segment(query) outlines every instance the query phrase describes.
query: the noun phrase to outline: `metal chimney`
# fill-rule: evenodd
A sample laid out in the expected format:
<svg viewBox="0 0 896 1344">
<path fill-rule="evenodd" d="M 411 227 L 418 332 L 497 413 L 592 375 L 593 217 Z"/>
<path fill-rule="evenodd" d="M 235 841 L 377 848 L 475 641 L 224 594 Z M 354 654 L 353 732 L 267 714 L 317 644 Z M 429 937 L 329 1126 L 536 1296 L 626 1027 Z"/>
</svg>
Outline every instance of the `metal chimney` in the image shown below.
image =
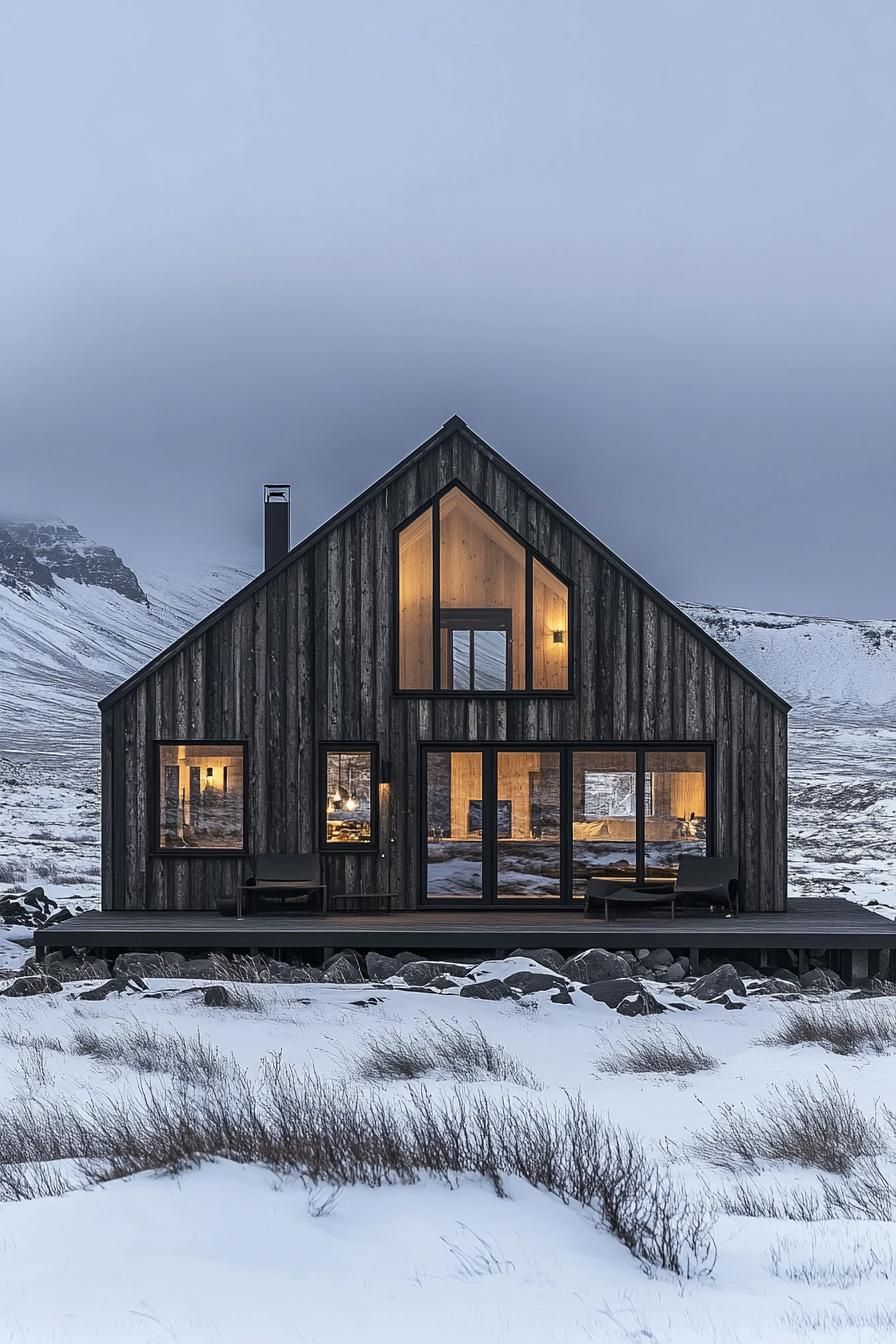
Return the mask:
<svg viewBox="0 0 896 1344">
<path fill-rule="evenodd" d="M 266 570 L 283 559 L 290 549 L 290 485 L 275 485 L 267 484 L 264 488 L 264 566 Z"/>
</svg>

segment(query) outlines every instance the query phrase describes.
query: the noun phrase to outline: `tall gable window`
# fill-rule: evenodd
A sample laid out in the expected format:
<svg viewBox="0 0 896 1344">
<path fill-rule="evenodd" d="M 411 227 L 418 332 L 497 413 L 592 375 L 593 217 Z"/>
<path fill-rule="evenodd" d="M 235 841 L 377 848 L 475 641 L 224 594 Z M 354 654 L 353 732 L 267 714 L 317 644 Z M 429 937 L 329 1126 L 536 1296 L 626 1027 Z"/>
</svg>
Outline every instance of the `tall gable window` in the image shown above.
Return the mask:
<svg viewBox="0 0 896 1344">
<path fill-rule="evenodd" d="M 397 546 L 397 652 L 398 690 L 411 692 L 432 691 L 449 694 L 505 694 L 515 692 L 566 692 L 569 687 L 569 585 L 460 488 L 453 486 L 399 530 Z"/>
</svg>

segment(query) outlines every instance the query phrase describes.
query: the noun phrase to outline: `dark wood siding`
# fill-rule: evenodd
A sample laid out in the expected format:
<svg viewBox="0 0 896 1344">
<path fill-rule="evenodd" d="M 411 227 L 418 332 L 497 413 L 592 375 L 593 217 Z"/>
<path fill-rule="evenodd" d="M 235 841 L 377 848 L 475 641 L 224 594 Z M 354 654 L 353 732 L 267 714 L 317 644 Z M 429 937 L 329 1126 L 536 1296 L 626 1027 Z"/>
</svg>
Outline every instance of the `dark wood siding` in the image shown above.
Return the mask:
<svg viewBox="0 0 896 1344">
<path fill-rule="evenodd" d="M 154 857 L 154 743 L 160 739 L 240 739 L 248 743 L 249 851 L 291 851 L 317 848 L 317 747 L 326 740 L 377 741 L 390 781 L 380 792 L 380 853 L 325 856 L 332 891 L 395 891 L 403 909 L 417 905 L 420 882 L 417 836 L 420 741 L 695 741 L 714 743 L 716 849 L 741 858 L 745 908 L 782 911 L 786 903 L 786 712 L 710 641 L 702 639 L 648 588 L 602 553 L 472 438 L 457 430 L 408 463 L 387 485 L 198 633 L 103 711 L 103 898 L 106 909 L 207 909 L 246 877 L 245 860 Z M 573 582 L 573 692 L 569 697 L 526 696 L 486 699 L 392 695 L 392 559 L 393 530 L 440 489 L 456 479 Z"/>
</svg>

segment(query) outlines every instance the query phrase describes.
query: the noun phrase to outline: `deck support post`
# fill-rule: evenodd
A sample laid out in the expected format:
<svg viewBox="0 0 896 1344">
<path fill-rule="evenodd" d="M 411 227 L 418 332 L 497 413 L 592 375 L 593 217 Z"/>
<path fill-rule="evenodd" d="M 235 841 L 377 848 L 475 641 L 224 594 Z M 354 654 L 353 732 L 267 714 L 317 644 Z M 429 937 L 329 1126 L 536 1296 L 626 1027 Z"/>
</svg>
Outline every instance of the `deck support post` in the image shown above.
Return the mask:
<svg viewBox="0 0 896 1344">
<path fill-rule="evenodd" d="M 808 968 L 808 954 L 806 949 L 802 948 L 799 949 L 797 954 L 798 958 L 798 974 L 801 976 L 807 972 Z"/>
<path fill-rule="evenodd" d="M 691 947 L 688 949 L 689 965 L 689 971 L 691 975 L 699 975 L 700 947 Z"/>
<path fill-rule="evenodd" d="M 848 979 L 849 984 L 853 985 L 860 980 L 867 979 L 869 973 L 868 958 L 868 951 L 864 949 L 853 949 L 850 958 L 850 973 Z"/>
</svg>

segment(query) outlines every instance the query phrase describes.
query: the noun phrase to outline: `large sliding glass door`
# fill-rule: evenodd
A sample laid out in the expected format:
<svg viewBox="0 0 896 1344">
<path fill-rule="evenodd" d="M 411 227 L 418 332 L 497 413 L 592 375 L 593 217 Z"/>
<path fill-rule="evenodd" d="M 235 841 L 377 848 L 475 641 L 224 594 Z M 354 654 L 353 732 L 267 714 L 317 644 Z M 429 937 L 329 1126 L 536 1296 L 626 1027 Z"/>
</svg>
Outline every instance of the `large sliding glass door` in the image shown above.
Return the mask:
<svg viewBox="0 0 896 1344">
<path fill-rule="evenodd" d="M 430 902 L 461 901 L 476 904 L 570 904 L 583 899 L 588 878 L 596 876 L 641 883 L 674 879 L 681 855 L 712 853 L 709 774 L 712 753 L 706 746 L 566 745 L 562 747 L 500 743 L 457 749 L 437 745 L 423 748 L 423 898 Z"/>
<path fill-rule="evenodd" d="M 510 751 L 497 752 L 497 872 L 496 893 L 498 900 L 561 899 L 561 880 L 560 752 Z"/>
</svg>

